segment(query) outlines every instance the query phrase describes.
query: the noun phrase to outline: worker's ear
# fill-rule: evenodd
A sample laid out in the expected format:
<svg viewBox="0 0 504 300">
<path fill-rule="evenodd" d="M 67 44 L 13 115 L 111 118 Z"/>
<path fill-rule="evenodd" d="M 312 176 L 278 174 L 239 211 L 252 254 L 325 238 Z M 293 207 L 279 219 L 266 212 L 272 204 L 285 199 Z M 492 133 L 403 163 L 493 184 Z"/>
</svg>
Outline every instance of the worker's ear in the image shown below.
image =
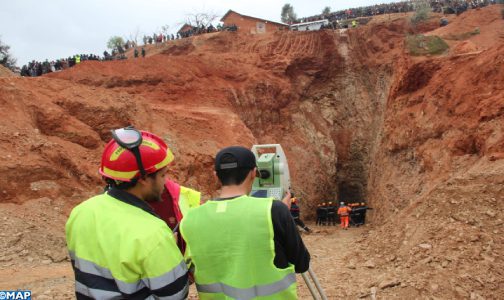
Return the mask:
<svg viewBox="0 0 504 300">
<path fill-rule="evenodd" d="M 147 185 L 149 181 L 149 177 L 145 176 L 146 177 L 140 177 L 137 182 L 137 184 L 142 185 L 140 186 L 144 186 Z"/>
<path fill-rule="evenodd" d="M 256 166 L 253 170 L 255 175 L 255 177 L 260 178 L 261 178 L 261 173 L 260 173 L 258 168 Z"/>
</svg>

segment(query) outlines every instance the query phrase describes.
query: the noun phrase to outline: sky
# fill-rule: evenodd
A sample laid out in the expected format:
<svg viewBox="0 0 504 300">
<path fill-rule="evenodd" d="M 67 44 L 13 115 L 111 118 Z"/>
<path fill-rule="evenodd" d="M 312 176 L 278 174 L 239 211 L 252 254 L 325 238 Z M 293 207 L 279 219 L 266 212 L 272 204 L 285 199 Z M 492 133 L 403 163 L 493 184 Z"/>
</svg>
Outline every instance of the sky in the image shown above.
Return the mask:
<svg viewBox="0 0 504 300">
<path fill-rule="evenodd" d="M 17 59 L 17 65 L 21 66 L 32 60 L 41 61 L 46 59 L 53 60 L 80 54 L 94 54 L 102 56 L 109 38 L 113 36 L 120 36 L 127 39 L 139 31 L 139 42 L 144 34 L 149 35 L 161 32 L 161 27 L 168 25 L 170 33 L 176 33 L 190 13 L 207 12 L 222 16 L 230 9 L 242 14 L 279 22 L 281 9 L 284 4 L 290 3 L 298 17 L 304 17 L 320 14 L 324 7 L 329 6 L 332 11 L 393 1 L 379 0 L 328 1 L 322 0 L 264 0 L 246 1 L 216 0 L 212 1 L 196 0 L 86 0 L 82 1 L 68 0 L 0 0 L 0 40 L 11 47 L 10 54 Z"/>
</svg>

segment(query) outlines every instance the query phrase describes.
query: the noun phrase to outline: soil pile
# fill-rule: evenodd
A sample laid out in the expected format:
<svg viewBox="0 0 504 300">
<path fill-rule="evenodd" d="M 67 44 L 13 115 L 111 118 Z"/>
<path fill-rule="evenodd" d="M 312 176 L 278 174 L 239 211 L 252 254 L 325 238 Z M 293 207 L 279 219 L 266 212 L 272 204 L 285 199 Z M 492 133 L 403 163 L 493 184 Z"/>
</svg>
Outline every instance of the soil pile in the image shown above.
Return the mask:
<svg viewBox="0 0 504 300">
<path fill-rule="evenodd" d="M 14 73 L 7 68 L 1 65 L 0 66 L 0 77 L 14 77 L 15 75 Z"/>
</svg>

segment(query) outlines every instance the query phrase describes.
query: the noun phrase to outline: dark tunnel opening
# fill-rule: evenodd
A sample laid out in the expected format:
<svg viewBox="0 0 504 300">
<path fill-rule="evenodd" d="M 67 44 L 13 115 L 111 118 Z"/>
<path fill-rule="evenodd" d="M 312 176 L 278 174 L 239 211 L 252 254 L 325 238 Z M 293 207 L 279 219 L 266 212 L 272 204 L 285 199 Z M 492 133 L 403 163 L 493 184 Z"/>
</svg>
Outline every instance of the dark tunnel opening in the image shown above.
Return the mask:
<svg viewBox="0 0 504 300">
<path fill-rule="evenodd" d="M 366 202 L 365 198 L 364 200 L 363 184 L 357 181 L 343 181 L 338 184 L 338 202 L 354 203 L 355 202 Z"/>
</svg>

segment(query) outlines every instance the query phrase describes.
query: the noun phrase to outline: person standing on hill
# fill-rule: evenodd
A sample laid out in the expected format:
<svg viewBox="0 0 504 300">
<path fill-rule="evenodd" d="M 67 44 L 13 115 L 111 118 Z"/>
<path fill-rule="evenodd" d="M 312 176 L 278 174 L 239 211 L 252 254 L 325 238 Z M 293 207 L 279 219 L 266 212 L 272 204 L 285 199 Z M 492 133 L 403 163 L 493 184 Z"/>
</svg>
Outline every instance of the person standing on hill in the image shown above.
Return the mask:
<svg viewBox="0 0 504 300">
<path fill-rule="evenodd" d="M 146 54 L 146 51 L 144 47 L 142 47 L 141 52 L 142 57 L 144 58 Z"/>
</svg>

